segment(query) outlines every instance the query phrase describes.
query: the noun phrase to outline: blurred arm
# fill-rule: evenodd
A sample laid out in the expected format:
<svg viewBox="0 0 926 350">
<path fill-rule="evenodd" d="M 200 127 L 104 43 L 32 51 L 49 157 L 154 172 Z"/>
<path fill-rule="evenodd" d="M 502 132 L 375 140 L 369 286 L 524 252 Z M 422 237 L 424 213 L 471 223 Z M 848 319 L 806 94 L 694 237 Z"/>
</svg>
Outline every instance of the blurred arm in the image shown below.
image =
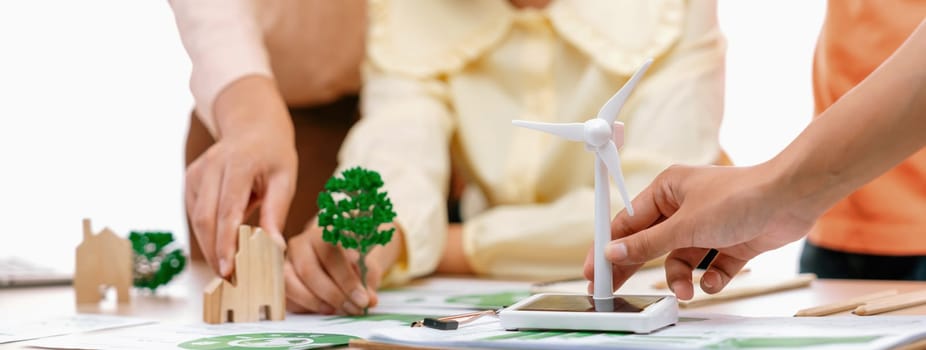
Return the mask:
<svg viewBox="0 0 926 350">
<path fill-rule="evenodd" d="M 196 102 L 197 113 L 214 138 L 219 136 L 213 111 L 216 100 L 222 91 L 232 83 L 246 76 L 255 75 L 272 78 L 272 73 L 262 37 L 262 32 L 256 17 L 254 3 L 249 0 L 170 0 L 183 44 L 192 62 L 191 89 Z"/>
<path fill-rule="evenodd" d="M 896 165 L 926 144 L 926 33 L 925 20 L 899 49 L 877 70 L 818 117 L 784 151 L 769 162 L 772 169 L 780 169 L 779 187 L 792 195 L 791 200 L 804 206 L 808 214 L 816 216 L 860 186 Z"/>
</svg>

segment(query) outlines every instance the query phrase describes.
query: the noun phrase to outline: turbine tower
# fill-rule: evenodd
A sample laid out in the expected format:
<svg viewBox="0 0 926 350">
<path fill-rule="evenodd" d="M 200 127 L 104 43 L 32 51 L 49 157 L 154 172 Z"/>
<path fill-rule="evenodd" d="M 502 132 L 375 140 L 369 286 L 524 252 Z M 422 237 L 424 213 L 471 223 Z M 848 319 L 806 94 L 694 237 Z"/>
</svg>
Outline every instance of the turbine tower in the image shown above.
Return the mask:
<svg viewBox="0 0 926 350">
<path fill-rule="evenodd" d="M 622 175 L 618 146 L 615 142 L 615 136 L 623 142 L 623 124 L 615 120 L 626 100 L 652 62 L 649 58 L 633 75 L 625 85 L 603 105 L 596 117 L 583 123 L 547 123 L 519 120 L 513 120 L 513 125 L 542 131 L 573 141 L 584 142 L 586 149 L 595 153 L 594 172 L 595 199 L 594 274 L 594 298 L 597 311 L 613 311 L 613 285 L 611 264 L 605 259 L 604 250 L 610 239 L 610 205 L 608 173 L 612 175 L 622 197 L 628 215 L 634 216 L 633 210 Z"/>
</svg>

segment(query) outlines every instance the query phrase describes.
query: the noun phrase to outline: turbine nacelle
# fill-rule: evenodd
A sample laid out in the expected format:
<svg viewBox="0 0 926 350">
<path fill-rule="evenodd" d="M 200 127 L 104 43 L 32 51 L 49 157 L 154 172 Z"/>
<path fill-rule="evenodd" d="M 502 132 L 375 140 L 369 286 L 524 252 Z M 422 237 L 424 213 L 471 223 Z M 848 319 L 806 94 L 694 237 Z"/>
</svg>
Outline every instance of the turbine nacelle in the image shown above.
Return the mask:
<svg viewBox="0 0 926 350">
<path fill-rule="evenodd" d="M 629 215 L 633 216 L 633 209 L 623 178 L 620 159 L 617 149 L 623 142 L 623 124 L 615 122 L 618 114 L 632 91 L 652 62 L 652 60 L 648 60 L 633 74 L 626 84 L 605 103 L 599 111 L 597 117 L 582 123 L 549 123 L 518 120 L 512 120 L 513 125 L 542 131 L 562 137 L 569 140 L 584 142 L 586 149 L 595 153 L 597 159 L 603 163 L 614 180 L 619 190 L 627 211 Z M 601 184 L 596 182 L 596 191 L 607 191 L 607 183 Z"/>
<path fill-rule="evenodd" d="M 605 145 L 613 139 L 614 132 L 613 131 L 613 126 L 604 120 L 596 118 L 587 121 L 583 124 L 584 128 L 584 140 L 589 147 L 596 149 Z"/>
</svg>

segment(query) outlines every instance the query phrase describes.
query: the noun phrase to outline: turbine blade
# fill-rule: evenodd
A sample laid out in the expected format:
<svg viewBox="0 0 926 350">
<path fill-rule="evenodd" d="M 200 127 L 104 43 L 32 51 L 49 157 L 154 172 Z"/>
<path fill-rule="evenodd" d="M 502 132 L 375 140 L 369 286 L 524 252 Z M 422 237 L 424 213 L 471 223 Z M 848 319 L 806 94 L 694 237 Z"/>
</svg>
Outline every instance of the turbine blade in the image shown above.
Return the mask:
<svg viewBox="0 0 926 350">
<path fill-rule="evenodd" d="M 626 209 L 630 216 L 634 215 L 633 207 L 628 194 L 622 174 L 620 157 L 615 144 L 612 141 L 607 144 L 597 149 L 596 154 L 606 165 L 618 188 Z"/>
<path fill-rule="evenodd" d="M 610 124 L 614 122 L 621 109 L 634 88 L 652 63 L 652 59 L 650 58 L 639 68 L 622 88 L 610 98 L 600 110 L 597 117 L 606 121 Z"/>
<path fill-rule="evenodd" d="M 549 123 L 519 120 L 513 120 L 512 125 L 542 131 L 568 139 L 568 140 L 584 142 L 585 141 L 584 132 L 584 124 L 580 123 Z"/>
</svg>

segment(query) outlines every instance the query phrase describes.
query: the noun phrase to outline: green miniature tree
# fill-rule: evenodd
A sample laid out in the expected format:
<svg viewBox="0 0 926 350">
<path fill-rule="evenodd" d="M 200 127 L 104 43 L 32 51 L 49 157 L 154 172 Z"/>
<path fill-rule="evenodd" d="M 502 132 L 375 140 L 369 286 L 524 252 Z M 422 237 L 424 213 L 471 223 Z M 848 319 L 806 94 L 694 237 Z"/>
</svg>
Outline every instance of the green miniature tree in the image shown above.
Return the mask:
<svg viewBox="0 0 926 350">
<path fill-rule="evenodd" d="M 382 178 L 377 172 L 359 167 L 354 167 L 341 172 L 342 178 L 334 176 L 328 180 L 317 201 L 319 207 L 318 224 L 323 230 L 323 240 L 336 246 L 340 244 L 344 249 L 355 249 L 359 252 L 358 265 L 363 285 L 366 288 L 366 276 L 367 268 L 365 262 L 366 256 L 375 245 L 386 245 L 392 238 L 395 228 L 380 230 L 380 225 L 392 222 L 396 214 L 393 210 L 393 206 L 385 191 L 378 191 L 384 184 Z"/>
<path fill-rule="evenodd" d="M 172 233 L 151 231 L 147 232 L 131 231 L 129 236 L 134 254 L 133 279 L 133 285 L 138 288 L 146 288 L 153 292 L 159 287 L 168 283 L 171 279 L 182 271 L 186 263 L 186 259 L 181 249 L 177 248 L 171 249 L 170 245 L 174 240 Z"/>
</svg>

